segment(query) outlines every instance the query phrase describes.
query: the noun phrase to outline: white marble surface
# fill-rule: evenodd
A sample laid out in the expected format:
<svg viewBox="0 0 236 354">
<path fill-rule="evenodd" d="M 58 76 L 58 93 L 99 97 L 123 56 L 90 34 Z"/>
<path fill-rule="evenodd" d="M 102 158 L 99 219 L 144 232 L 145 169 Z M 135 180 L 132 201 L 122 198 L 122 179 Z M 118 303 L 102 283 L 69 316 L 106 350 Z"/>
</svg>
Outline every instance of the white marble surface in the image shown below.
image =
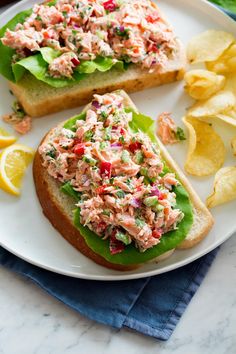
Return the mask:
<svg viewBox="0 0 236 354">
<path fill-rule="evenodd" d="M 235 293 L 236 285 L 236 237 L 232 236 L 222 247 L 215 261 L 198 291 L 195 295 L 179 323 L 174 333 L 168 342 L 161 342 L 149 337 L 144 336 L 126 329 L 118 331 L 91 321 L 81 316 L 53 298 L 28 281 L 0 267 L 0 354 L 14 354 L 18 353 L 27 354 L 76 354 L 80 353 L 113 354 L 125 353 L 134 354 L 168 354 L 172 353 L 179 354 L 236 354 L 236 297 Z"/>
</svg>

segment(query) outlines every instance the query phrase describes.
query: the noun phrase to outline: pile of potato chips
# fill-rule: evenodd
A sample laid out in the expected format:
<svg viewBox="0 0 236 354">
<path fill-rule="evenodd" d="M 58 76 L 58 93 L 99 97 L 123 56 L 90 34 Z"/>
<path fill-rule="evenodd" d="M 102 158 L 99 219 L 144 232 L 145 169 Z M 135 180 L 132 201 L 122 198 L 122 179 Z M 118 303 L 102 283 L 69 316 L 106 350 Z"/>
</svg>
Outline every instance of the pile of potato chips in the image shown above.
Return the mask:
<svg viewBox="0 0 236 354">
<path fill-rule="evenodd" d="M 226 150 L 223 140 L 215 131 L 210 123 L 217 119 L 224 121 L 229 127 L 229 129 L 235 129 L 235 138 L 231 141 L 232 152 L 236 157 L 236 38 L 231 34 L 223 31 L 209 30 L 198 35 L 191 40 L 187 48 L 187 56 L 190 63 L 194 64 L 205 63 L 206 69 L 197 69 L 189 71 L 185 75 L 185 91 L 197 101 L 188 109 L 183 121 L 189 132 L 189 144 L 187 157 L 185 165 L 185 170 L 190 174 L 196 176 L 207 176 L 215 174 L 214 186 L 214 190 L 207 200 L 207 207 L 213 207 L 236 198 L 236 166 L 220 168 L 224 165 Z"/>
</svg>

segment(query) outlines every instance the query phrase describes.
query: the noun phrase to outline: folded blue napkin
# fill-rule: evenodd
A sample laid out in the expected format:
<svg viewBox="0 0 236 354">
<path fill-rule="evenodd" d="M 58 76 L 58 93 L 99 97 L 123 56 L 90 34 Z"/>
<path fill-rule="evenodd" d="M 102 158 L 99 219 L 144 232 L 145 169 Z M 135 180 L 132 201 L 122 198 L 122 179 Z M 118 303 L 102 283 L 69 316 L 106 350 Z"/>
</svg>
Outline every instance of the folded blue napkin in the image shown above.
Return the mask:
<svg viewBox="0 0 236 354">
<path fill-rule="evenodd" d="M 9 269 L 30 279 L 50 294 L 70 307 L 93 320 L 119 329 L 125 326 L 145 334 L 161 340 L 167 340 L 170 336 L 184 311 L 206 274 L 218 250 L 217 249 L 196 261 L 186 266 L 170 272 L 160 275 L 136 280 L 122 281 L 106 282 L 76 279 L 51 272 L 32 265 L 22 260 L 0 247 L 0 264 Z"/>
<path fill-rule="evenodd" d="M 112 282 L 101 282 L 77 279 L 68 277 L 44 270 L 28 263 L 18 258 L 4 249 L 0 247 L 0 265 L 9 269 L 30 279 L 48 293 L 83 315 L 88 317 L 93 320 L 119 329 L 123 327 L 128 327 L 139 332 L 156 338 L 162 340 L 167 340 L 171 335 L 176 325 L 194 294 L 204 278 L 218 251 L 218 248 L 205 256 L 186 266 L 164 274 L 152 277 L 135 280 Z"/>
</svg>

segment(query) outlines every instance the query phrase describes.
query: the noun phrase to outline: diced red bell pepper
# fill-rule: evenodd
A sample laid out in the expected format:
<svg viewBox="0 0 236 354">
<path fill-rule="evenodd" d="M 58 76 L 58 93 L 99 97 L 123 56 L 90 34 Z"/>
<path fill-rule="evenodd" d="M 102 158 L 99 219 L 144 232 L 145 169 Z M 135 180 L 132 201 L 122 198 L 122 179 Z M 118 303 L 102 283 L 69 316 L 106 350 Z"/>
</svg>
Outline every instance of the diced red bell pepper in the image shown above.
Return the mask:
<svg viewBox="0 0 236 354">
<path fill-rule="evenodd" d="M 158 46 L 156 45 L 158 44 L 152 44 L 148 47 L 148 51 L 151 52 L 155 52 L 156 54 L 159 50 Z"/>
<path fill-rule="evenodd" d="M 96 189 L 96 193 L 98 194 L 102 194 L 106 193 L 106 187 L 108 186 L 100 186 Z"/>
<path fill-rule="evenodd" d="M 153 13 L 147 16 L 146 18 L 147 22 L 152 23 L 153 23 L 159 20 L 160 18 L 159 14 L 157 13 L 159 12 L 153 12 Z"/>
<path fill-rule="evenodd" d="M 71 61 L 74 65 L 76 68 L 80 63 L 80 62 L 78 58 L 75 57 L 71 59 Z"/>
<path fill-rule="evenodd" d="M 166 199 L 166 194 L 161 191 L 160 192 L 160 193 L 158 197 L 158 200 L 161 200 Z"/>
<path fill-rule="evenodd" d="M 123 135 L 125 135 L 125 131 L 122 127 L 120 130 L 120 134 Z"/>
<path fill-rule="evenodd" d="M 112 0 L 108 0 L 104 2 L 103 5 L 104 9 L 110 12 L 112 12 L 116 10 L 117 8 L 117 6 L 116 1 Z"/>
<path fill-rule="evenodd" d="M 162 229 L 158 229 L 160 230 L 154 230 L 152 233 L 152 237 L 159 239 L 161 238 L 163 232 Z"/>
<path fill-rule="evenodd" d="M 112 164 L 109 162 L 103 161 L 102 163 L 101 161 L 100 168 L 100 175 L 105 178 L 110 178 L 111 176 L 111 172 Z"/>
<path fill-rule="evenodd" d="M 79 143 L 75 145 L 74 148 L 74 152 L 77 156 L 81 156 L 84 155 L 85 150 L 85 146 L 84 143 Z"/>
<path fill-rule="evenodd" d="M 82 142 L 81 138 L 74 138 L 74 146 Z"/>
<path fill-rule="evenodd" d="M 136 141 L 137 142 L 134 142 L 130 143 L 129 148 L 129 150 L 133 153 L 137 150 L 141 149 L 141 143 Z"/>
<path fill-rule="evenodd" d="M 51 37 L 49 32 L 47 31 L 45 31 L 44 33 L 43 31 L 43 35 L 44 39 L 50 39 Z"/>
</svg>

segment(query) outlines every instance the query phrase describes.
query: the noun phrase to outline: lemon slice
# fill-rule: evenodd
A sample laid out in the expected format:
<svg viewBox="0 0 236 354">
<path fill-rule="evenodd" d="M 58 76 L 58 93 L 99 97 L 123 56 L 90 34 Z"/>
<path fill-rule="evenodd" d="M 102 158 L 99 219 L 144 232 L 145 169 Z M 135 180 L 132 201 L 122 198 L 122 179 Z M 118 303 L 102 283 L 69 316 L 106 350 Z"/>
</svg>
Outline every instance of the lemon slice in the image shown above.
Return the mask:
<svg viewBox="0 0 236 354">
<path fill-rule="evenodd" d="M 34 151 L 32 148 L 19 144 L 13 144 L 3 150 L 0 154 L 0 188 L 12 194 L 16 195 L 20 195 L 20 189 L 23 176 L 27 167 L 33 159 Z"/>
<path fill-rule="evenodd" d="M 4 148 L 14 143 L 17 139 L 15 136 L 12 136 L 6 131 L 2 128 L 0 126 L 0 148 Z"/>
</svg>

